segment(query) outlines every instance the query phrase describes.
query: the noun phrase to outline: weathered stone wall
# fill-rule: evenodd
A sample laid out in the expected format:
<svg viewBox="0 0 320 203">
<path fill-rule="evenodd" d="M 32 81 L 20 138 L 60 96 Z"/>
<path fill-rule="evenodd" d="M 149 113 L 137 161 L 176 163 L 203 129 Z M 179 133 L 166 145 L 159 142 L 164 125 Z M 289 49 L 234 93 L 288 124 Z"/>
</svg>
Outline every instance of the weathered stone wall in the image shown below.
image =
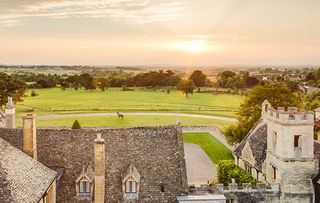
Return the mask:
<svg viewBox="0 0 320 203">
<path fill-rule="evenodd" d="M 106 181 L 105 202 L 124 202 L 122 198 L 121 178 L 123 173 L 132 162 L 141 174 L 141 184 L 139 198 L 136 202 L 175 202 L 176 197 L 179 193 L 187 191 L 187 180 L 183 146 L 180 127 L 176 126 L 167 126 L 165 127 L 149 127 L 114 129 L 101 129 L 102 137 L 105 141 L 106 167 Z M 38 128 L 37 137 L 38 160 L 48 166 L 59 166 L 65 168 L 65 172 L 60 181 L 60 188 L 58 194 L 58 202 L 76 202 L 76 192 L 75 181 L 82 169 L 83 165 L 89 163 L 93 164 L 93 152 L 94 140 L 96 137 L 95 129 L 84 129 L 80 130 L 62 129 L 52 129 Z M 22 147 L 22 133 L 21 129 L 0 129 L 0 136 L 14 145 L 21 149 Z M 165 185 L 165 191 L 161 193 L 161 185 Z"/>
<path fill-rule="evenodd" d="M 281 194 L 279 184 L 274 184 L 270 185 L 259 183 L 255 186 L 251 185 L 251 183 L 245 183 L 239 186 L 235 183 L 230 183 L 227 187 L 222 184 L 218 184 L 214 186 L 210 187 L 207 185 L 203 185 L 198 188 L 189 188 L 189 195 L 194 195 L 215 194 L 223 194 L 229 201 L 233 201 L 239 203 L 255 203 L 259 202 L 274 203 L 281 203 Z"/>
</svg>

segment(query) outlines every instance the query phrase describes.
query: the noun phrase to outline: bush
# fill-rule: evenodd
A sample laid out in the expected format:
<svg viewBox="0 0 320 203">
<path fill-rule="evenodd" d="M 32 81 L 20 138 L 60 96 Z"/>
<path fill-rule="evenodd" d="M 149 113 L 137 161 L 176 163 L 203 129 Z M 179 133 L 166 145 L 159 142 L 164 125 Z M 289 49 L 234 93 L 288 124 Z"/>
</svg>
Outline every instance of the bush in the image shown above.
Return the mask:
<svg viewBox="0 0 320 203">
<path fill-rule="evenodd" d="M 80 122 L 79 124 L 78 120 L 74 120 L 76 121 L 73 123 L 72 129 L 81 129 Z"/>
<path fill-rule="evenodd" d="M 31 97 L 34 97 L 39 95 L 34 91 L 31 91 Z"/>
<path fill-rule="evenodd" d="M 257 180 L 256 180 L 248 173 L 238 166 L 234 164 L 234 161 L 230 160 L 222 160 L 224 161 L 219 161 L 218 166 L 217 173 L 218 177 L 218 181 L 219 183 L 223 183 L 225 185 L 229 185 L 227 184 L 231 183 L 231 180 L 233 177 L 238 185 L 242 185 L 244 183 L 250 183 L 254 185 L 257 183 Z"/>
</svg>

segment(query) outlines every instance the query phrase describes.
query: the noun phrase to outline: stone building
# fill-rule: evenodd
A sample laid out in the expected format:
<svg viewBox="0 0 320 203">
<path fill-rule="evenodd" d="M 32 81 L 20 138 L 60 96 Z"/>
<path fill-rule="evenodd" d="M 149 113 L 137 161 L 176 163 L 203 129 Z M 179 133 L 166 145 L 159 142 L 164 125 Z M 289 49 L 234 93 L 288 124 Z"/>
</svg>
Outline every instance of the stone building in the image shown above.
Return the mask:
<svg viewBox="0 0 320 203">
<path fill-rule="evenodd" d="M 75 130 L 64 128 L 37 128 L 34 115 L 28 115 L 23 118 L 23 128 L 0 128 L 0 139 L 21 150 L 35 161 L 57 171 L 56 182 L 56 201 L 65 203 L 84 202 L 135 202 L 139 203 L 160 202 L 177 202 L 177 196 L 188 193 L 187 179 L 183 145 L 180 126 L 148 127 L 141 127 L 117 129 L 93 128 Z M 19 174 L 14 174 L 19 177 Z"/>
<path fill-rule="evenodd" d="M 290 107 L 286 110 L 283 108 L 273 109 L 269 102 L 265 101 L 262 105 L 262 109 L 261 118 L 242 141 L 235 149 L 233 153 L 234 155 L 236 164 L 241 167 L 262 183 L 275 187 L 279 184 L 279 197 L 274 196 L 270 202 L 320 202 L 319 196 L 319 170 L 320 144 L 314 140 L 314 112 L 301 112 L 296 108 Z M 263 193 L 260 193 L 262 200 L 267 200 Z"/>
</svg>

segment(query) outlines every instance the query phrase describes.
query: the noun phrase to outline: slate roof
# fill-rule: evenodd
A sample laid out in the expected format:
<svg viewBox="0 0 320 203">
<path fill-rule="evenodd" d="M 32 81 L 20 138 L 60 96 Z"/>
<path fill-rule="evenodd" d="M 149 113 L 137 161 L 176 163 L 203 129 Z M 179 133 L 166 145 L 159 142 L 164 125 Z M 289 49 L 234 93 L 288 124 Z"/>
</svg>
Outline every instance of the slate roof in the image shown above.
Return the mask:
<svg viewBox="0 0 320 203">
<path fill-rule="evenodd" d="M 242 157 L 242 151 L 246 143 L 248 142 L 250 146 L 253 156 L 255 160 L 255 164 L 254 167 L 260 171 L 262 171 L 262 164 L 264 161 L 266 157 L 267 141 L 267 124 L 262 123 L 261 119 L 255 126 L 248 134 L 240 143 L 235 149 L 233 153 L 238 157 Z"/>
<path fill-rule="evenodd" d="M 0 202 L 31 203 L 35 203 L 39 201 L 52 183 L 56 177 L 57 173 L 48 168 L 36 160 L 30 157 L 7 142 L 0 138 Z"/>
<path fill-rule="evenodd" d="M 315 159 L 319 159 L 320 162 L 320 143 L 318 141 L 314 141 L 314 157 Z"/>
<path fill-rule="evenodd" d="M 77 180 L 80 180 L 83 176 L 87 176 L 88 177 L 90 182 L 92 182 L 94 179 L 94 172 L 93 168 L 90 163 L 89 163 L 85 165 L 84 164 L 82 169 L 79 173 Z"/>
<path fill-rule="evenodd" d="M 134 179 L 135 179 L 136 182 L 140 182 L 141 175 L 140 174 L 136 167 L 131 163 L 127 169 L 124 173 L 122 178 L 123 182 L 127 180 L 130 176 Z"/>
<path fill-rule="evenodd" d="M 5 114 L 0 110 L 0 118 L 6 118 Z"/>
</svg>

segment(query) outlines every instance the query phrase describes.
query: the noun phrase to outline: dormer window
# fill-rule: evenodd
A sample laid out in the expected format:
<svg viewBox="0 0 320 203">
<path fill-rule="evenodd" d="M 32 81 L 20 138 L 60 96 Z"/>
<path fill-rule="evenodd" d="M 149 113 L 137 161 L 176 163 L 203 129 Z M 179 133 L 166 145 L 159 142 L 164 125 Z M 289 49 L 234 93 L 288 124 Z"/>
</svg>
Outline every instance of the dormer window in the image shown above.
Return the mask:
<svg viewBox="0 0 320 203">
<path fill-rule="evenodd" d="M 125 193 L 137 193 L 137 184 L 138 184 L 131 176 L 125 183 Z"/>
<path fill-rule="evenodd" d="M 83 168 L 78 177 L 76 181 L 76 185 L 77 197 L 78 200 L 92 200 L 93 192 L 93 188 L 94 172 L 90 164 L 86 165 L 88 166 L 83 166 Z"/>
<path fill-rule="evenodd" d="M 123 197 L 126 200 L 138 199 L 139 198 L 140 182 L 140 174 L 136 168 L 133 164 L 130 164 L 129 168 L 126 170 L 124 174 L 122 179 Z"/>
<path fill-rule="evenodd" d="M 84 179 L 80 181 L 79 184 L 79 193 L 91 193 L 91 183 L 88 181 L 90 180 Z"/>
</svg>

